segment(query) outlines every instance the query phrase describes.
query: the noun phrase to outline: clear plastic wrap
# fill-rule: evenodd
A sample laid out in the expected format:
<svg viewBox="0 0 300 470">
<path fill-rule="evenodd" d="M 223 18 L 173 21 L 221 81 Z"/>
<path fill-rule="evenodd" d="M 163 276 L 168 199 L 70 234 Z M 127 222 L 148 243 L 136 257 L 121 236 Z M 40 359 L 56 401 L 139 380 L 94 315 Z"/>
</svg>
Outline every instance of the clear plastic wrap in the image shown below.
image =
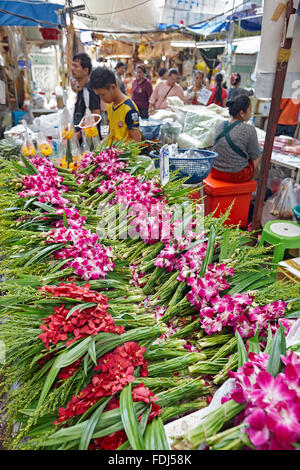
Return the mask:
<svg viewBox="0 0 300 470">
<path fill-rule="evenodd" d="M 80 148 L 77 137 L 75 133 L 74 127 L 72 123 L 71 115 L 68 109 L 65 107 L 61 115 L 59 128 L 60 140 L 58 158 L 57 165 L 66 168 L 74 169 L 78 166 L 79 157 L 81 153 Z"/>
<path fill-rule="evenodd" d="M 21 150 L 24 156 L 27 157 L 32 157 L 36 155 L 36 149 L 33 143 L 32 137 L 28 131 L 27 124 L 25 120 L 22 120 L 22 124 L 24 127 L 25 131 L 23 136 Z"/>
<path fill-rule="evenodd" d="M 280 219 L 293 219 L 293 214 L 292 210 L 297 204 L 297 195 L 299 190 L 298 185 L 296 185 L 293 179 L 289 178 L 285 178 L 281 183 L 277 192 L 274 198 L 274 201 L 271 210 L 271 214 Z"/>
<path fill-rule="evenodd" d="M 96 147 L 100 145 L 100 140 L 97 126 L 101 120 L 101 115 L 91 113 L 89 106 L 89 92 L 85 87 L 83 91 L 83 96 L 86 108 L 85 115 L 81 120 L 78 126 L 81 130 L 82 138 L 83 141 L 82 146 L 83 151 L 93 151 Z"/>
</svg>

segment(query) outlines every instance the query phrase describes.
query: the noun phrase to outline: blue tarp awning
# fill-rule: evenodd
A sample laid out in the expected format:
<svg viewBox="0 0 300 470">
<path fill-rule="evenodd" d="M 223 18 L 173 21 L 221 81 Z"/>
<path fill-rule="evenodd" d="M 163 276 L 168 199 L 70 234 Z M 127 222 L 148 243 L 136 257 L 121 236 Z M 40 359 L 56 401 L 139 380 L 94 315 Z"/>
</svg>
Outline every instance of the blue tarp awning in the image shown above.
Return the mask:
<svg viewBox="0 0 300 470">
<path fill-rule="evenodd" d="M 27 27 L 29 26 L 54 27 L 61 24 L 60 16 L 57 14 L 57 10 L 64 8 L 64 4 L 47 3 L 43 1 L 25 1 L 21 0 L 17 1 L 0 1 L 0 26 L 23 26 Z"/>
<path fill-rule="evenodd" d="M 189 25 L 185 29 L 196 34 L 207 36 L 217 33 L 229 31 L 230 23 L 240 20 L 240 24 L 243 29 L 249 31 L 261 31 L 262 17 L 262 13 L 256 13 L 260 10 L 256 3 L 248 2 L 236 9 L 229 15 L 223 15 L 217 19 L 213 19 L 201 22 L 197 24 Z M 173 24 L 171 25 L 160 23 L 157 29 L 163 30 L 171 28 L 178 28 L 181 26 Z"/>
<path fill-rule="evenodd" d="M 227 32 L 229 29 L 230 25 L 230 21 L 226 21 L 222 20 L 220 21 L 210 22 L 206 23 L 202 23 L 198 25 L 196 25 L 190 26 L 186 29 L 196 34 L 207 36 L 216 33 L 223 32 Z"/>
</svg>

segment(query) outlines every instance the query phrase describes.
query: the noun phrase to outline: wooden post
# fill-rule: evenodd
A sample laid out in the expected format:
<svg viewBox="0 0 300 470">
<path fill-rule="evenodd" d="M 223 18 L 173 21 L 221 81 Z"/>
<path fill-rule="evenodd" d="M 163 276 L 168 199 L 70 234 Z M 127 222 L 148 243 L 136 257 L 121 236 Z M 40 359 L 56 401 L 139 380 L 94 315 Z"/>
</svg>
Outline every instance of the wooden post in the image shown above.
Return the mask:
<svg viewBox="0 0 300 470">
<path fill-rule="evenodd" d="M 257 231 L 253 239 L 257 241 L 258 233 L 261 227 L 261 219 L 264 201 L 267 185 L 268 176 L 274 141 L 280 109 L 281 101 L 291 48 L 292 44 L 292 38 L 286 38 L 286 33 L 290 16 L 295 10 L 293 7 L 293 1 L 289 0 L 287 5 L 284 29 L 285 27 L 285 36 L 283 45 L 279 51 L 275 76 L 272 94 L 272 98 L 267 127 L 266 132 L 264 148 L 262 156 L 259 181 L 257 187 L 252 224 L 252 230 Z"/>
</svg>

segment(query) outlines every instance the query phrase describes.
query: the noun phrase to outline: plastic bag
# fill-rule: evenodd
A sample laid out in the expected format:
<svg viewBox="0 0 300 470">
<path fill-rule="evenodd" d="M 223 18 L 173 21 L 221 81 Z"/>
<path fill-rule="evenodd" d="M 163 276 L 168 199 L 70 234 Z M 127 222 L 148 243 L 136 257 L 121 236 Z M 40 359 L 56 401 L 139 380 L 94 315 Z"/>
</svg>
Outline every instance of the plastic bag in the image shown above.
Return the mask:
<svg viewBox="0 0 300 470">
<path fill-rule="evenodd" d="M 60 140 L 57 165 L 65 168 L 76 169 L 78 164 L 78 160 L 80 155 L 81 154 L 77 136 L 76 136 L 70 113 L 68 109 L 64 108 L 63 112 L 62 112 L 59 126 Z"/>
<path fill-rule="evenodd" d="M 278 191 L 274 199 L 273 205 L 271 209 L 271 214 L 280 219 L 293 219 L 293 214 L 292 210 L 297 204 L 297 189 L 295 186 L 294 180 L 290 178 L 285 178 L 281 183 L 279 187 Z"/>
<path fill-rule="evenodd" d="M 82 138 L 83 142 L 82 147 L 84 151 L 93 151 L 96 147 L 100 145 L 100 140 L 97 125 L 101 120 L 101 115 L 96 114 L 92 114 L 89 105 L 89 92 L 85 87 L 83 91 L 83 96 L 86 108 L 85 114 L 78 126 L 82 131 Z"/>
<path fill-rule="evenodd" d="M 215 393 L 211 402 L 208 407 L 205 408 L 178 419 L 167 424 L 164 427 L 167 439 L 171 448 L 174 438 L 179 437 L 185 434 L 196 427 L 200 425 L 201 423 L 207 416 L 209 414 L 221 406 L 222 402 L 222 398 L 228 395 L 234 387 L 235 383 L 235 379 L 230 378 L 224 382 L 220 388 Z"/>
<path fill-rule="evenodd" d="M 165 120 L 162 125 L 160 129 L 160 135 L 159 139 L 162 143 L 163 145 L 166 144 L 171 144 L 176 143 L 179 136 L 182 130 L 182 126 L 178 123 L 170 120 Z"/>
<path fill-rule="evenodd" d="M 41 155 L 47 157 L 51 157 L 53 154 L 53 147 L 49 139 L 41 132 L 38 134 L 37 145 L 38 149 Z"/>
<path fill-rule="evenodd" d="M 25 157 L 32 157 L 36 155 L 36 150 L 34 145 L 30 134 L 28 131 L 27 124 L 25 120 L 22 120 L 22 124 L 25 130 L 24 134 L 23 135 L 23 140 L 22 144 L 21 149 L 22 152 Z"/>
</svg>

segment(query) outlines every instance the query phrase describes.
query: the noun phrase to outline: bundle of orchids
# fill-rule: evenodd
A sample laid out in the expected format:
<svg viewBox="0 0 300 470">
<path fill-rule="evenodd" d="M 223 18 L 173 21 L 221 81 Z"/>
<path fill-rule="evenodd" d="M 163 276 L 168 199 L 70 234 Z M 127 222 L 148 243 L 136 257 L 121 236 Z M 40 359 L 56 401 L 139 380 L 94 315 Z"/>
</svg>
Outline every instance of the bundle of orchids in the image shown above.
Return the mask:
<svg viewBox="0 0 300 470">
<path fill-rule="evenodd" d="M 0 369 L 2 380 L 1 415 L 7 429 L 4 445 L 7 449 L 92 450 L 141 450 L 254 448 L 258 450 L 294 449 L 299 441 L 299 361 L 297 344 L 288 350 L 283 343 L 297 323 L 299 311 L 299 287 L 276 279 L 268 259 L 271 247 L 249 246 L 250 233 L 225 224 L 228 213 L 216 218 L 213 213 L 204 217 L 201 205 L 190 196 L 193 190 L 175 172 L 167 185 L 161 185 L 158 171 L 146 157 L 140 155 L 141 144 L 120 142 L 108 148 L 103 141 L 97 148 L 84 154 L 76 167 L 62 167 L 43 155 L 21 155 L 0 162 L 1 217 L 3 229 L 0 234 L 2 247 L 0 312 L 1 316 L 0 345 L 5 344 L 5 360 Z M 172 440 L 168 433 L 168 426 L 201 412 L 207 412 L 205 419 L 184 434 Z M 220 406 L 210 413 L 210 407 L 218 393 L 230 381 L 232 387 L 223 394 Z M 63 136 L 69 142 L 73 137 L 71 127 Z"/>
</svg>

